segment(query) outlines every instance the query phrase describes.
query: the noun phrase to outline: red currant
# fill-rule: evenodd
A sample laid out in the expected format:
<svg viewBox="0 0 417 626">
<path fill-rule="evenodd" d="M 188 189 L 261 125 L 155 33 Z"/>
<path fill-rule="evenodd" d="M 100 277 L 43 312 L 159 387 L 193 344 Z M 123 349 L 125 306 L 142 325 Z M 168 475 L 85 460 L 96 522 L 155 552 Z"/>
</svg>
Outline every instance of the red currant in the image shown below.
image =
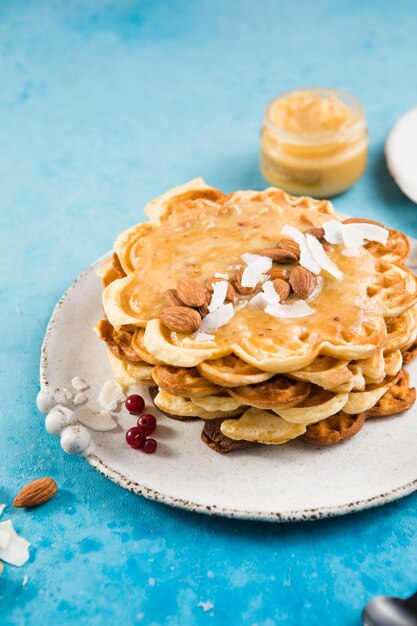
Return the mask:
<svg viewBox="0 0 417 626">
<path fill-rule="evenodd" d="M 141 433 L 140 429 L 136 427 L 131 427 L 126 433 L 126 442 L 133 448 L 137 449 L 143 447 L 146 440 L 146 437 Z"/>
<path fill-rule="evenodd" d="M 152 454 L 156 451 L 157 447 L 157 442 L 155 439 L 151 438 L 147 438 L 144 443 L 143 446 L 143 451 L 148 454 Z"/>
<path fill-rule="evenodd" d="M 125 406 L 129 413 L 135 415 L 140 415 L 144 408 L 145 404 L 144 400 L 141 396 L 136 394 L 132 394 L 127 397 L 125 402 Z"/>
<path fill-rule="evenodd" d="M 137 426 L 140 430 L 141 433 L 145 436 L 152 434 L 155 430 L 157 424 L 156 419 L 153 415 L 149 414 L 145 414 L 138 418 L 137 422 Z"/>
</svg>

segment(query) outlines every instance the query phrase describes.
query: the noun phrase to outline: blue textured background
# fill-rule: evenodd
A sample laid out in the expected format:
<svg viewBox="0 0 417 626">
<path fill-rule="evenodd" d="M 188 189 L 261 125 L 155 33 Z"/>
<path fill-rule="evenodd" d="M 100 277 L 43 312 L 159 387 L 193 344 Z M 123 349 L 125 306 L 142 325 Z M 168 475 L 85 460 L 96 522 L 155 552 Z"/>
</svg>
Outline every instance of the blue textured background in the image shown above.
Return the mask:
<svg viewBox="0 0 417 626">
<path fill-rule="evenodd" d="M 394 119 L 417 102 L 416 3 L 405 0 L 229 1 L 225 0 L 84 2 L 1 0 L 0 5 L 0 123 L 1 313 L 0 502 L 9 502 L 26 481 L 44 474 L 54 477 L 61 488 L 55 500 L 34 511 L 6 509 L 2 519 L 11 518 L 19 531 L 33 543 L 30 561 L 21 569 L 7 566 L 0 580 L 0 624 L 21 626 L 138 624 L 178 626 L 235 624 L 245 626 L 360 624 L 360 608 L 378 593 L 409 594 L 417 584 L 416 495 L 377 510 L 317 523 L 273 525 L 208 518 L 171 509 L 129 494 L 105 479 L 80 459 L 63 455 L 58 441 L 47 435 L 34 404 L 38 383 L 38 358 L 42 337 L 54 303 L 79 272 L 110 247 L 117 232 L 141 219 L 141 206 L 169 187 L 199 175 L 225 190 L 266 186 L 258 170 L 257 137 L 265 104 L 280 91 L 297 86 L 320 85 L 349 89 L 363 102 L 369 122 L 371 144 L 369 169 L 356 187 L 335 201 L 336 209 L 378 218 L 417 236 L 417 209 L 397 189 L 387 174 L 383 157 L 383 143 Z M 215 608 L 204 613 L 198 602 L 211 601 Z"/>
</svg>

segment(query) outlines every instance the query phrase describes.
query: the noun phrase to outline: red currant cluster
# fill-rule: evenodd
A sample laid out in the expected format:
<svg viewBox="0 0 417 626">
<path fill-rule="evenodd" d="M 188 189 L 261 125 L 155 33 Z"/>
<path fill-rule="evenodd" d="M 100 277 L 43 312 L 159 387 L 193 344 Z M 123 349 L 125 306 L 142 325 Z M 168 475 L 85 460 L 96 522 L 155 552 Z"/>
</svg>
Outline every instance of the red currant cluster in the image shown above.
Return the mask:
<svg viewBox="0 0 417 626">
<path fill-rule="evenodd" d="M 125 402 L 125 407 L 131 415 L 138 416 L 137 426 L 129 429 L 126 433 L 126 441 L 131 448 L 142 449 L 146 454 L 151 454 L 155 452 L 157 448 L 157 441 L 149 436 L 155 431 L 157 424 L 156 418 L 150 414 L 142 414 L 145 404 L 144 399 L 139 395 L 133 394 L 128 396 Z"/>
</svg>

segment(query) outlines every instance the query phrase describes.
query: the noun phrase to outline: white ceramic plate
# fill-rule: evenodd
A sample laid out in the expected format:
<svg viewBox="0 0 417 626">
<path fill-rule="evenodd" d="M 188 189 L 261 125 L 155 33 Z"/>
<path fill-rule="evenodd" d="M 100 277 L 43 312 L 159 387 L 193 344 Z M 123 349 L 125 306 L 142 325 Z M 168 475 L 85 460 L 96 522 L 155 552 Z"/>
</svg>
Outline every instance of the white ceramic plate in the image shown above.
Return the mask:
<svg viewBox="0 0 417 626">
<path fill-rule="evenodd" d="M 223 455 L 214 452 L 199 441 L 203 422 L 178 422 L 165 417 L 152 406 L 152 412 L 158 417 L 158 451 L 152 456 L 127 447 L 123 434 L 135 421 L 123 408 L 118 415 L 119 430 L 104 433 L 91 431 L 92 445 L 85 457 L 92 466 L 119 485 L 145 497 L 190 510 L 223 516 L 274 521 L 305 520 L 343 514 L 382 504 L 404 496 L 417 489 L 417 407 L 400 416 L 369 420 L 359 434 L 344 444 L 321 448 L 295 441 L 281 446 L 261 446 Z M 81 376 L 90 384 L 89 399 L 91 408 L 98 408 L 97 399 L 102 384 L 112 376 L 104 345 L 93 332 L 94 323 L 101 318 L 101 284 L 95 274 L 96 262 L 74 282 L 55 308 L 45 336 L 41 361 L 41 385 L 69 387 L 72 376 Z M 417 383 L 417 361 L 409 367 L 413 382 Z M 412 259 L 416 259 L 417 242 L 413 241 Z M 142 392 L 149 399 L 146 389 Z"/>
</svg>

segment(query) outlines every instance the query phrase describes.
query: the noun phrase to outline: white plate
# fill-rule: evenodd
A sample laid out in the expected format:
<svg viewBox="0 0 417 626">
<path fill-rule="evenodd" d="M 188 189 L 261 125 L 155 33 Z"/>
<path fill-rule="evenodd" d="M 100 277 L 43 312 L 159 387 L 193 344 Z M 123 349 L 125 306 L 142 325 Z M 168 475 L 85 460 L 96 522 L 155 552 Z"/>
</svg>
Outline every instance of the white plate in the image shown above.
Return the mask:
<svg viewBox="0 0 417 626">
<path fill-rule="evenodd" d="M 415 407 L 401 416 L 369 420 L 359 434 L 343 444 L 321 448 L 295 441 L 281 446 L 261 446 L 223 455 L 214 452 L 199 441 L 203 422 L 178 422 L 163 416 L 152 406 L 152 411 L 158 418 L 158 451 L 152 456 L 127 447 L 123 432 L 135 423 L 124 409 L 117 415 L 121 429 L 103 433 L 91 431 L 92 445 L 85 457 L 92 466 L 119 485 L 136 493 L 175 506 L 212 515 L 275 521 L 305 520 L 343 514 L 382 504 L 404 496 L 417 489 L 417 411 Z M 71 286 L 55 308 L 45 336 L 41 360 L 41 385 L 70 387 L 71 378 L 77 375 L 85 379 L 90 385 L 88 392 L 92 408 L 98 408 L 97 399 L 102 384 L 112 376 L 104 345 L 93 332 L 93 325 L 102 317 L 101 300 L 102 287 L 95 273 L 98 261 L 82 274 Z M 409 367 L 413 382 L 417 382 L 417 361 Z M 411 258 L 416 258 L 416 241 Z"/>
</svg>

